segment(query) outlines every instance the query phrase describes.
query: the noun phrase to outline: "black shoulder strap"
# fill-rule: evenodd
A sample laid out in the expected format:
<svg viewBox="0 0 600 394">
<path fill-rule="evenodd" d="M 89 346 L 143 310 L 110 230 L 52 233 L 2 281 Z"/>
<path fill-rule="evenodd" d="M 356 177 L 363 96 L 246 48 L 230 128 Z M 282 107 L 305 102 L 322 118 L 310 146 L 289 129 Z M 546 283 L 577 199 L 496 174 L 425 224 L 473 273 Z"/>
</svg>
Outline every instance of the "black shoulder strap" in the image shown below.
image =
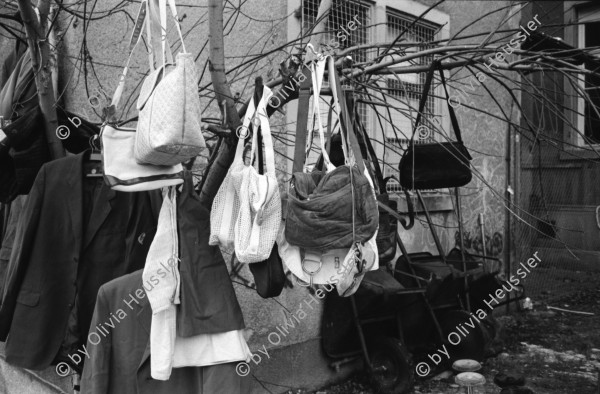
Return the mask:
<svg viewBox="0 0 600 394">
<path fill-rule="evenodd" d="M 453 130 L 459 142 L 463 142 L 461 133 L 457 118 L 454 109 L 450 104 L 449 97 L 450 97 L 448 92 L 444 74 L 441 64 L 438 60 L 434 60 L 428 73 L 424 85 L 419 105 L 419 109 L 413 130 L 413 133 L 411 137 L 411 146 L 414 145 L 414 140 L 417 128 L 421 119 L 429 93 L 435 70 L 438 69 L 442 85 L 444 89 L 449 114 Z"/>
<path fill-rule="evenodd" d="M 443 69 L 439 66 L 439 71 L 441 82 L 445 92 L 447 105 L 452 126 L 458 141 L 462 142 L 462 138 L 460 129 L 454 109 L 450 104 L 449 97 L 450 97 L 447 88 Z"/>
<path fill-rule="evenodd" d="M 384 179 L 382 170 L 380 165 L 375 151 L 367 131 L 364 126 L 360 120 L 360 116 L 355 112 L 355 120 L 357 125 L 357 129 L 360 133 L 364 141 L 371 159 L 374 168 L 376 179 L 379 189 L 379 193 L 386 193 L 386 185 L 387 181 Z"/>
<path fill-rule="evenodd" d="M 434 60 L 431 65 L 426 77 L 425 84 L 424 82 L 423 90 L 419 104 L 419 107 L 416 119 L 414 124 L 413 131 L 411 138 L 411 148 L 414 144 L 414 140 L 417 128 L 418 128 L 427 100 L 432 80 L 433 80 L 433 76 L 437 67 L 437 60 Z"/>
<path fill-rule="evenodd" d="M 365 168 L 363 159 L 356 135 L 354 131 L 352 118 L 350 117 L 344 93 L 341 86 L 340 79 L 337 72 L 334 72 L 332 76 L 329 76 L 330 82 L 335 84 L 336 89 L 338 96 L 338 100 L 340 108 L 340 112 L 339 117 L 342 125 L 341 132 L 345 132 L 347 139 L 348 147 L 353 153 L 360 173 L 364 172 Z"/>
</svg>

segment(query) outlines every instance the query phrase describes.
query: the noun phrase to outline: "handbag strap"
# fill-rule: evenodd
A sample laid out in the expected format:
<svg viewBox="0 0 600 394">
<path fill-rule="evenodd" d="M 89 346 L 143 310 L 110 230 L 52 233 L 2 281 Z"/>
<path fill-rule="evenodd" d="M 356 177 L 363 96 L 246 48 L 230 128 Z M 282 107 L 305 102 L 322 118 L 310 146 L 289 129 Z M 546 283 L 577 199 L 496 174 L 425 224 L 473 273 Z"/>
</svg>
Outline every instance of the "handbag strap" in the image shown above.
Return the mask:
<svg viewBox="0 0 600 394">
<path fill-rule="evenodd" d="M 313 79 L 313 121 L 316 117 L 317 128 L 319 136 L 321 155 L 325 164 L 327 173 L 335 169 L 330 160 L 326 147 L 324 130 L 321 117 L 320 108 L 320 93 L 322 86 L 327 59 L 321 59 L 311 65 Z M 308 131 L 312 139 L 313 127 Z M 310 147 L 308 147 L 306 154 L 310 151 Z"/>
<path fill-rule="evenodd" d="M 380 165 L 375 151 L 369 136 L 365 128 L 360 119 L 360 117 L 356 111 L 354 111 L 357 129 L 361 134 L 367 148 L 367 150 L 371 158 L 371 161 L 373 164 L 376 180 L 378 185 L 380 194 L 386 193 L 386 186 L 387 180 L 383 177 L 383 173 Z"/>
<path fill-rule="evenodd" d="M 243 121 L 241 127 L 235 132 L 239 132 L 237 145 L 234 159 L 234 163 L 241 162 L 243 163 L 243 153 L 245 142 L 246 137 L 248 137 L 250 123 L 255 113 L 256 109 L 254 99 L 252 96 L 245 112 Z"/>
<path fill-rule="evenodd" d="M 305 64 L 302 64 L 302 72 L 305 78 L 300 84 L 299 91 L 297 116 L 294 155 L 294 159 L 292 169 L 292 174 L 298 172 L 302 172 L 303 170 L 306 158 L 305 153 L 307 137 L 307 130 L 310 98 L 311 94 L 310 91 L 312 84 L 312 74 L 310 68 L 306 67 Z M 307 47 L 307 51 L 312 47 L 309 43 Z"/>
<path fill-rule="evenodd" d="M 348 153 L 353 154 L 356 163 L 359 169 L 361 174 L 365 172 L 365 168 L 359 144 L 353 128 L 353 123 L 348 111 L 347 105 L 336 69 L 334 59 L 330 56 L 328 56 L 329 68 L 329 79 L 333 95 L 338 112 L 341 124 L 345 127 L 345 135 L 347 139 L 348 149 Z M 344 133 L 344 129 L 343 126 L 339 132 Z"/>
<path fill-rule="evenodd" d="M 159 47 L 158 43 L 162 43 L 162 30 L 160 16 L 160 8 L 158 0 L 149 0 L 148 5 L 147 20 L 146 25 L 147 29 L 149 56 L 150 70 L 155 71 L 155 48 Z M 166 63 L 173 64 L 173 57 L 168 40 L 165 37 L 165 44 L 163 48 L 162 56 L 163 67 L 165 64 L 165 55 L 166 57 Z"/>
<path fill-rule="evenodd" d="M 375 173 L 379 187 L 379 193 L 382 194 L 387 193 L 386 186 L 387 182 L 392 178 L 396 179 L 392 176 L 384 178 L 377 156 L 369 136 L 356 111 L 355 112 L 355 118 L 359 129 L 366 145 L 374 167 Z M 414 206 L 410 195 L 406 189 L 403 189 L 407 203 L 409 218 L 408 224 L 405 219 L 396 211 L 389 206 L 378 200 L 378 206 L 399 221 L 406 230 L 410 229 L 414 226 L 415 216 Z"/>
<path fill-rule="evenodd" d="M 439 61 L 440 60 L 433 60 L 425 81 L 420 101 L 416 120 L 413 128 L 413 132 L 411 138 L 411 147 L 414 147 L 414 138 L 424 110 L 429 93 L 434 74 L 436 69 L 439 71 L 441 82 L 444 89 L 449 114 L 453 130 L 459 142 L 463 142 L 461 133 L 457 118 L 454 109 L 450 104 L 449 95 L 445 79 L 444 72 Z"/>
<path fill-rule="evenodd" d="M 111 106 L 115 111 L 118 107 L 123 91 L 126 77 L 128 72 L 129 64 L 133 53 L 141 38 L 141 31 L 143 27 L 147 11 L 147 0 L 142 0 L 136 19 L 136 22 L 130 39 L 129 50 L 129 54 L 125 66 L 121 75 L 116 89 L 111 102 Z"/>
<path fill-rule="evenodd" d="M 260 122 L 260 131 L 264 145 L 265 163 L 265 170 L 266 174 L 276 177 L 276 171 L 274 155 L 274 149 L 267 110 L 267 103 L 273 94 L 270 88 L 263 86 L 263 94 L 261 99 L 259 102 L 255 112 Z M 252 161 L 258 151 L 261 151 L 262 147 L 258 145 L 259 128 L 253 123 L 254 126 L 250 157 Z"/>
<path fill-rule="evenodd" d="M 182 53 L 187 53 L 184 42 L 178 15 L 176 7 L 175 0 L 163 0 L 159 0 L 161 33 L 161 40 L 163 60 L 163 66 L 166 66 L 165 55 L 168 53 L 166 47 L 168 47 L 168 42 L 166 37 L 167 33 L 167 1 L 172 15 L 175 22 L 175 25 L 181 42 L 182 48 Z"/>
<path fill-rule="evenodd" d="M 436 64 L 437 60 L 434 60 L 431 65 L 429 70 L 427 74 L 425 82 L 423 86 L 423 92 L 422 92 L 417 115 L 413 128 L 413 132 L 411 138 L 411 142 L 410 144 L 412 149 L 414 146 L 414 140 L 417 128 L 418 128 L 427 100 L 429 93 L 430 88 L 437 65 Z"/>
<path fill-rule="evenodd" d="M 446 100 L 447 105 L 452 126 L 458 141 L 463 142 L 460 129 L 456 115 L 454 109 L 450 104 L 449 95 L 445 79 L 444 72 L 441 66 L 438 68 L 442 85 L 444 89 Z"/>
</svg>

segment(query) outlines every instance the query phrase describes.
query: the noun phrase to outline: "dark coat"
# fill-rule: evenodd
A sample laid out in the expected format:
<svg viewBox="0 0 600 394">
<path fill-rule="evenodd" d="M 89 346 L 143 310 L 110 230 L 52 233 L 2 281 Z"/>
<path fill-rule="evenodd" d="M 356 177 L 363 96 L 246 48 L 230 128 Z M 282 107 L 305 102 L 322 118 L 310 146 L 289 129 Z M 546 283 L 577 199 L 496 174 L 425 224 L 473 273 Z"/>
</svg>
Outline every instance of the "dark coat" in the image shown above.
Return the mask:
<svg viewBox="0 0 600 394">
<path fill-rule="evenodd" d="M 150 368 L 149 337 L 152 312 L 143 288 L 141 270 L 112 281 L 102 286 L 99 291 L 88 343 L 82 351 L 89 353 L 90 359 L 85 363 L 81 384 L 81 394 L 240 394 L 249 392 L 249 379 L 240 377 L 235 371 L 236 362 L 206 367 L 174 368 L 168 382 L 151 379 Z M 107 333 L 101 335 L 102 330 Z"/>
<path fill-rule="evenodd" d="M 6 358 L 9 363 L 29 369 L 43 369 L 50 365 L 56 356 L 64 339 L 70 314 L 74 305 L 76 293 L 79 301 L 77 322 L 80 336 L 84 343 L 89 327 L 98 290 L 101 285 L 115 278 L 143 267 L 148 248 L 154 236 L 160 204 L 159 193 L 119 193 L 103 184 L 92 204 L 88 226 L 84 229 L 83 208 L 83 153 L 47 163 L 39 172 L 21 215 L 9 264 L 5 292 L 0 309 L 0 340 L 6 340 Z"/>
<path fill-rule="evenodd" d="M 245 327 L 242 312 L 236 297 L 223 256 L 218 246 L 212 246 L 208 244 L 210 232 L 210 211 L 203 206 L 194 190 L 191 173 L 186 171 L 183 189 L 177 198 L 177 221 L 180 251 L 181 303 L 178 307 L 177 316 L 177 335 L 187 337 L 201 334 L 218 333 L 242 329 Z"/>
</svg>

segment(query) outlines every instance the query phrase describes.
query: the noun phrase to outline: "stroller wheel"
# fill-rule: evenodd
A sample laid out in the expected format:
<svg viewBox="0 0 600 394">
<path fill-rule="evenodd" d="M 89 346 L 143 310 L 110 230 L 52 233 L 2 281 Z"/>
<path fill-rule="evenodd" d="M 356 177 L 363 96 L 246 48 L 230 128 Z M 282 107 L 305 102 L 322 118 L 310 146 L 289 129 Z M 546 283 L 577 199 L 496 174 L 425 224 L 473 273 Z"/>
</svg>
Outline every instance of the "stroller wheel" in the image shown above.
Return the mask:
<svg viewBox="0 0 600 394">
<path fill-rule="evenodd" d="M 408 392 L 412 386 L 414 378 L 411 357 L 404 345 L 399 339 L 390 337 L 381 337 L 369 344 L 369 356 L 372 368 L 370 376 L 377 392 L 389 394 L 399 394 Z"/>
</svg>

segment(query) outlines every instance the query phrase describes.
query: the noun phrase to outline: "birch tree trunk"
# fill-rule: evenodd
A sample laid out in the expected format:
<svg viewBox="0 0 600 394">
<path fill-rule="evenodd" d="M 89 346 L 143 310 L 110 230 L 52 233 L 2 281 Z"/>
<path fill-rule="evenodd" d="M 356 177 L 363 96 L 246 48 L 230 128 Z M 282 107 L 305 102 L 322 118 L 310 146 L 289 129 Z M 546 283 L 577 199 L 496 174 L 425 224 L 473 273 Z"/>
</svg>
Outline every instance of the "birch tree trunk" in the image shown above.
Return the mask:
<svg viewBox="0 0 600 394">
<path fill-rule="evenodd" d="M 56 133 L 58 125 L 56 110 L 54 106 L 55 95 L 52 80 L 52 67 L 49 47 L 46 34 L 48 17 L 50 9 L 50 0 L 40 0 L 38 10 L 40 15 L 39 21 L 30 0 L 18 0 L 20 14 L 25 26 L 30 54 L 35 77 L 39 103 L 45 122 L 45 132 L 46 138 L 49 148 L 51 159 L 56 159 L 65 156 L 65 150 L 61 142 Z"/>
</svg>

